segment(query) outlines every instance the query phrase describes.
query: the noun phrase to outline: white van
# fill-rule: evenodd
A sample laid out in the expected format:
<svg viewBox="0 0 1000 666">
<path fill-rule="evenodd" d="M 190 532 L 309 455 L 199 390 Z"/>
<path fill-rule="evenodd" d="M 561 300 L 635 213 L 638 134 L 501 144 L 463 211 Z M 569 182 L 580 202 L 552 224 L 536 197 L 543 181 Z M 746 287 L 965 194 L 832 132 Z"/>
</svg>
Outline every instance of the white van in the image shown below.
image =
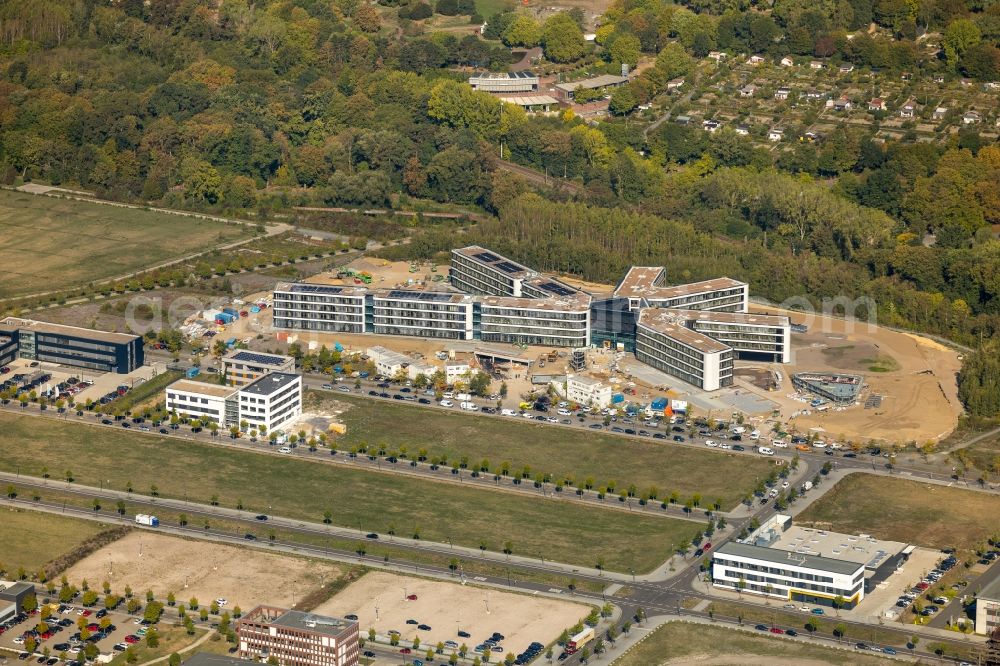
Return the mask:
<svg viewBox="0 0 1000 666">
<path fill-rule="evenodd" d="M 762 455 L 766 455 L 769 456 L 774 455 L 774 450 L 768 447 L 759 447 L 758 449 L 758 453 Z"/>
<path fill-rule="evenodd" d="M 757 440 L 760 438 L 760 434 L 759 430 L 754 430 L 750 433 L 749 438 L 752 440 Z"/>
<path fill-rule="evenodd" d="M 714 448 L 718 446 L 718 444 L 716 441 L 709 439 L 710 440 L 706 440 L 705 444 L 709 447 Z"/>
<path fill-rule="evenodd" d="M 788 444 L 787 442 L 781 439 L 773 439 L 771 442 L 771 446 L 779 448 L 787 448 Z"/>
<path fill-rule="evenodd" d="M 460 409 L 467 411 L 478 411 L 479 407 L 475 404 L 468 401 L 464 401 L 460 403 Z"/>
<path fill-rule="evenodd" d="M 465 393 L 458 393 L 453 397 L 460 401 L 470 401 L 472 398 L 471 394 Z"/>
<path fill-rule="evenodd" d="M 501 411 L 501 415 L 508 416 L 517 416 L 518 412 L 515 410 L 507 408 L 503 408 Z"/>
<path fill-rule="evenodd" d="M 747 430 L 742 426 L 733 426 L 731 429 L 732 434 L 742 434 Z"/>
<path fill-rule="evenodd" d="M 445 400 L 440 400 L 439 405 L 443 407 L 452 407 L 454 403 L 450 400 L 445 399 Z"/>
</svg>

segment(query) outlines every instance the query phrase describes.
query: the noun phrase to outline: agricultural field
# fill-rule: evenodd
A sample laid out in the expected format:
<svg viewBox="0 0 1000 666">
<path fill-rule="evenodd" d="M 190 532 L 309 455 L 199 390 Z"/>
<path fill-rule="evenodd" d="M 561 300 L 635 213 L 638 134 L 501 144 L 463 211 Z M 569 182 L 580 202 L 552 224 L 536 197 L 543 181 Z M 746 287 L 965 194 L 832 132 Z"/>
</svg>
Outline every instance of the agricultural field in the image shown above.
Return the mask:
<svg viewBox="0 0 1000 666">
<path fill-rule="evenodd" d="M 657 629 L 640 643 L 614 662 L 612 666 L 659 666 L 687 664 L 709 664 L 716 666 L 727 664 L 739 664 L 743 666 L 837 666 L 847 663 L 860 666 L 870 666 L 894 663 L 889 659 L 795 641 L 724 628 L 671 621 Z"/>
<path fill-rule="evenodd" d="M 1000 534 L 1000 522 L 986 518 L 1000 516 L 1000 496 L 902 479 L 856 473 L 846 477 L 796 518 L 797 524 L 853 534 L 868 533 L 882 539 L 895 540 L 935 548 L 953 547 L 963 550 L 972 549 L 989 537 Z"/>
<path fill-rule="evenodd" d="M 158 494 L 208 503 L 215 495 L 220 506 L 234 507 L 240 502 L 249 511 L 271 511 L 277 515 L 319 522 L 329 510 L 334 524 L 413 537 L 499 551 L 509 539 L 513 553 L 557 559 L 584 566 L 596 566 L 601 559 L 608 570 L 646 572 L 667 558 L 676 545 L 691 538 L 701 527 L 690 520 L 638 515 L 568 502 L 550 502 L 530 497 L 340 467 L 157 436 L 21 416 L 0 414 L 0 469 L 20 469 L 22 474 L 41 476 L 44 464 L 56 479 L 71 471 L 76 483 L 122 489 L 130 482 L 138 492 L 150 492 L 155 485 Z M 36 443 L 27 449 L 23 441 Z M 99 449 L 102 456 L 89 455 Z"/>
<path fill-rule="evenodd" d="M 22 566 L 26 572 L 33 574 L 45 564 L 66 554 L 82 543 L 111 526 L 95 522 L 80 520 L 49 514 L 22 511 L 5 507 L 0 513 L 0 568 L 15 574 Z"/>
<path fill-rule="evenodd" d="M 755 484 L 757 479 L 766 477 L 775 466 L 767 459 L 679 446 L 666 440 L 645 440 L 523 422 L 519 420 L 467 415 L 336 394 L 336 401 L 351 406 L 339 415 L 347 427 L 347 435 L 336 439 L 336 446 L 345 450 L 360 444 L 384 446 L 396 451 L 405 446 L 410 456 L 425 448 L 430 456 L 446 457 L 450 460 L 468 459 L 470 464 L 478 464 L 485 459 L 495 466 L 508 461 L 514 474 L 530 467 L 531 475 L 548 472 L 555 479 L 567 477 L 580 484 L 592 479 L 594 489 L 614 482 L 618 493 L 635 484 L 640 497 L 655 486 L 659 498 L 664 499 L 677 492 L 682 502 L 696 493 L 702 495 L 704 505 L 719 499 L 724 510 L 732 509 Z"/>
<path fill-rule="evenodd" d="M 252 231 L 249 226 L 229 224 L 190 217 L 3 190 L 0 194 L 0 241 L 5 249 L 5 278 L 0 286 L 0 298 L 61 289 L 95 282 L 151 267 L 170 260 L 249 237 Z"/>
</svg>

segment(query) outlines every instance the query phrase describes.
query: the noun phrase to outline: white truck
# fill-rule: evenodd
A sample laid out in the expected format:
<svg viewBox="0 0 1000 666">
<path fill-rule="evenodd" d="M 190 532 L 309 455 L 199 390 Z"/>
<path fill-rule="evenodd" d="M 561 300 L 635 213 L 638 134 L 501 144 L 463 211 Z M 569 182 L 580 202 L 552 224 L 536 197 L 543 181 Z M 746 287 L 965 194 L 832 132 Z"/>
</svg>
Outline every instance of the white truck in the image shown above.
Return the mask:
<svg viewBox="0 0 1000 666">
<path fill-rule="evenodd" d="M 463 401 L 472 401 L 472 395 L 468 393 L 458 393 L 454 396 L 456 400 Z"/>
<path fill-rule="evenodd" d="M 802 484 L 801 489 L 803 492 L 811 490 L 814 484 L 810 481 L 806 481 Z"/>
<path fill-rule="evenodd" d="M 156 527 L 159 525 L 159 521 L 157 517 L 153 515 L 145 514 L 137 514 L 135 517 L 135 521 L 137 524 L 152 527 Z"/>
</svg>

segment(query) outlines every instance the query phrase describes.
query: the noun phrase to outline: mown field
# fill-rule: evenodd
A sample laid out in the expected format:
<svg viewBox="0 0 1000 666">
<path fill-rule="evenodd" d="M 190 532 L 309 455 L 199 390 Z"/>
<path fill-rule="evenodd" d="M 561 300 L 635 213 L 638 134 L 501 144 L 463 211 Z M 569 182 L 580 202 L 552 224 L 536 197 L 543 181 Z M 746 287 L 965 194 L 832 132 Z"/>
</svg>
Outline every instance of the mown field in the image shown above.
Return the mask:
<svg viewBox="0 0 1000 666">
<path fill-rule="evenodd" d="M 208 503 L 215 495 L 220 505 L 234 507 L 240 502 L 249 510 L 319 522 L 329 510 L 334 524 L 386 533 L 391 529 L 401 538 L 419 538 L 499 551 L 509 539 L 514 553 L 594 567 L 602 557 L 608 570 L 647 572 L 668 557 L 675 545 L 692 537 L 699 527 L 691 521 L 639 515 L 581 505 L 399 476 L 358 470 L 168 438 L 31 417 L 4 414 L 0 416 L 0 469 L 39 477 L 46 466 L 53 479 L 63 479 L 69 470 L 78 484 L 124 489 L 131 482 L 136 492 L 149 493 L 154 484 L 160 495 Z"/>
<path fill-rule="evenodd" d="M 5 275 L 0 284 L 0 298 L 61 289 L 100 281 L 250 236 L 250 227 L 198 219 L 190 217 L 0 190 L 0 243 L 4 247 Z"/>
<path fill-rule="evenodd" d="M 796 524 L 810 525 L 852 534 L 869 533 L 879 538 L 900 541 L 927 547 L 970 549 L 981 543 L 988 537 L 1000 534 L 1000 497 L 960 488 L 921 483 L 917 481 L 858 473 L 846 477 L 797 517 Z"/>
<path fill-rule="evenodd" d="M 0 568 L 13 575 L 22 567 L 30 574 L 37 572 L 43 565 L 65 554 L 81 543 L 109 527 L 100 523 L 41 513 L 27 512 L 0 506 Z"/>
<path fill-rule="evenodd" d="M 640 497 L 654 486 L 661 500 L 676 491 L 682 502 L 698 492 L 705 506 L 719 499 L 724 510 L 730 509 L 775 467 L 765 458 L 680 446 L 669 440 L 639 439 L 527 422 L 520 419 L 477 416 L 337 394 L 335 399 L 352 407 L 341 415 L 348 433 L 337 440 L 337 448 L 349 448 L 358 444 L 382 445 L 396 452 L 405 446 L 409 455 L 416 455 L 420 449 L 426 449 L 429 456 L 445 456 L 449 461 L 467 458 L 470 464 L 478 464 L 485 459 L 494 467 L 508 461 L 514 474 L 528 466 L 532 473 L 550 473 L 554 479 L 569 477 L 580 483 L 592 478 L 595 489 L 613 482 L 619 492 L 634 484 Z M 313 392 L 310 399 L 334 399 L 327 392 Z"/>
</svg>

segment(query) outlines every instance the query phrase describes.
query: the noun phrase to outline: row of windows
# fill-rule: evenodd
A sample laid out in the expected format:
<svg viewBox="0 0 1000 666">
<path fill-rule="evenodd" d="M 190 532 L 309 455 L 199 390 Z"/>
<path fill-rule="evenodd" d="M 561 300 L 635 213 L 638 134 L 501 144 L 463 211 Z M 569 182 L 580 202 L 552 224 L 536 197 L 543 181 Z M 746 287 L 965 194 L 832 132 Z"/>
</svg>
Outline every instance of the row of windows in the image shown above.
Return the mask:
<svg viewBox="0 0 1000 666">
<path fill-rule="evenodd" d="M 363 321 L 364 312 L 360 309 L 354 310 L 348 310 L 339 308 L 330 307 L 311 310 L 302 310 L 274 309 L 274 318 L 283 318 L 325 320 Z"/>
<path fill-rule="evenodd" d="M 56 336 L 44 334 L 36 334 L 36 345 L 47 344 L 62 347 L 72 347 L 110 353 L 114 354 L 116 349 L 115 345 L 92 342 L 87 342 L 61 336 Z"/>
<path fill-rule="evenodd" d="M 214 419 L 218 417 L 218 410 L 213 408 L 206 407 L 199 405 L 192 405 L 172 403 L 168 401 L 167 406 L 167 411 L 176 411 L 180 413 L 192 413 L 203 414 L 211 417 Z"/>
<path fill-rule="evenodd" d="M 341 321 L 315 321 L 295 319 L 284 319 L 274 318 L 274 324 L 275 328 L 292 330 L 298 330 L 324 332 L 359 333 L 364 333 L 364 325 L 360 320 L 356 323 Z"/>
<path fill-rule="evenodd" d="M 338 304 L 348 305 L 360 307 L 364 301 L 364 296 L 350 297 L 331 295 L 320 295 L 295 293 L 275 292 L 274 297 L 274 307 L 285 304 L 291 305 L 309 303 Z"/>
<path fill-rule="evenodd" d="M 422 313 L 430 313 L 441 315 L 465 316 L 471 309 L 471 304 L 455 304 L 406 300 L 402 301 L 385 300 L 375 299 L 374 306 L 376 313 L 390 315 L 412 315 Z"/>
<path fill-rule="evenodd" d="M 763 572 L 795 579 L 831 583 L 835 580 L 832 576 L 820 574 L 805 573 L 792 570 L 787 570 L 780 567 L 773 567 L 761 564 L 756 564 L 726 559 L 717 555 L 714 559 L 714 563 L 746 570 Z M 857 574 L 856 580 L 863 578 L 863 571 Z"/>
<path fill-rule="evenodd" d="M 832 585 L 827 585 L 797 581 L 793 582 L 768 576 L 746 573 L 740 570 L 727 570 L 723 574 L 728 578 L 743 578 L 745 581 L 774 586 L 790 587 L 833 595 L 840 595 L 845 597 L 849 597 L 853 595 L 855 591 L 835 587 Z"/>
<path fill-rule="evenodd" d="M 493 342 L 547 346 L 569 346 L 574 347 L 587 345 L 586 336 L 573 337 L 569 336 L 565 337 L 553 337 L 539 333 L 530 335 L 524 334 L 510 334 L 498 332 L 491 333 L 483 332 L 481 338 L 485 342 Z"/>
<path fill-rule="evenodd" d="M 391 326 L 375 324 L 373 333 L 383 335 L 392 335 L 411 336 L 418 335 L 419 337 L 445 339 L 466 339 L 466 330 L 463 328 L 447 329 L 437 328 L 420 328 L 419 332 L 412 329 L 399 326 Z"/>
<path fill-rule="evenodd" d="M 40 353 L 33 357 L 36 360 L 71 365 L 78 367 L 104 371 L 112 371 L 116 365 L 112 362 L 86 361 L 79 358 L 69 357 L 61 355 Z"/>
<path fill-rule="evenodd" d="M 168 400 L 172 400 L 204 404 L 208 404 L 210 401 L 206 398 L 191 396 L 184 394 L 171 393 L 169 391 L 167 395 Z"/>
</svg>

